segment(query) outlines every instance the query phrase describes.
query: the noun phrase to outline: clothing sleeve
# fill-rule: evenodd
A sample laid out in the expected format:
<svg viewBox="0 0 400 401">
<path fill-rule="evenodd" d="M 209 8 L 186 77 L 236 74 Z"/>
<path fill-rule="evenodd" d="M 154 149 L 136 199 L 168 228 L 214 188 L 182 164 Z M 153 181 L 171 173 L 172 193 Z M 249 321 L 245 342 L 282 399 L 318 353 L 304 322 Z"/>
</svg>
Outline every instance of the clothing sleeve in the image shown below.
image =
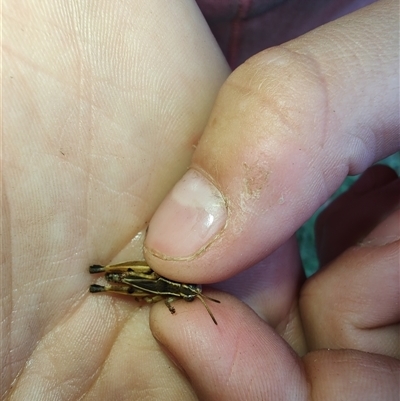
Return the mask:
<svg viewBox="0 0 400 401">
<path fill-rule="evenodd" d="M 323 24 L 338 18 L 373 2 L 373 0 L 323 0 L 319 1 L 311 0 L 197 0 L 198 5 L 207 21 L 210 28 L 219 45 L 232 69 L 235 68 L 253 55 L 267 48 L 281 44 L 301 35 Z"/>
</svg>

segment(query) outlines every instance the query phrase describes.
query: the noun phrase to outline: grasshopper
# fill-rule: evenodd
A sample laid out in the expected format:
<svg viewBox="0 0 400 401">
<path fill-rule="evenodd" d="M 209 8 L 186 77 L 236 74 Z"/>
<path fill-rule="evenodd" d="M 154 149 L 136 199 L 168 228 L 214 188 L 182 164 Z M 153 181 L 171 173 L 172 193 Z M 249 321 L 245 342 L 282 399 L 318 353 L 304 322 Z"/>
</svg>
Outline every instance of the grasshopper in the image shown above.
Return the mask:
<svg viewBox="0 0 400 401">
<path fill-rule="evenodd" d="M 98 265 L 92 265 L 89 269 L 90 274 L 105 273 L 105 278 L 108 283 L 104 286 L 95 284 L 91 285 L 89 289 L 90 293 L 105 292 L 113 292 L 132 296 L 137 300 L 144 300 L 149 303 L 157 302 L 163 299 L 171 314 L 175 314 L 175 308 L 170 304 L 174 299 L 181 298 L 189 302 L 197 298 L 202 302 L 216 326 L 217 322 L 208 306 L 204 300 L 204 298 L 208 299 L 214 302 L 220 303 L 220 301 L 202 294 L 202 286 L 194 284 L 185 284 L 170 280 L 155 273 L 145 262 L 133 261 L 129 261 L 117 264 L 104 266 Z"/>
</svg>

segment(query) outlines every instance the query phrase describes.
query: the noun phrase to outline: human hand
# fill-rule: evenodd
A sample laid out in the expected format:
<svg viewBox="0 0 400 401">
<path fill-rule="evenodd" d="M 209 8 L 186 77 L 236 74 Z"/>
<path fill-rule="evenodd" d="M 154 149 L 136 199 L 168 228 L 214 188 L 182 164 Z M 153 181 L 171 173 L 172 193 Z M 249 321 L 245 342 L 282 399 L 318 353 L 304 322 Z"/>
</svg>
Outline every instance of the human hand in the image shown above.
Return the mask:
<svg viewBox="0 0 400 401">
<path fill-rule="evenodd" d="M 346 252 L 303 288 L 299 301 L 299 289 L 303 279 L 293 235 L 297 228 L 333 193 L 347 174 L 359 174 L 376 161 L 398 150 L 398 50 L 394 33 L 398 31 L 396 2 L 382 1 L 323 27 L 276 49 L 271 49 L 257 55 L 235 71 L 223 86 L 207 126 L 192 160 L 192 168 L 167 197 L 151 221 L 146 242 L 146 258 L 159 273 L 176 280 L 209 283 L 229 279 L 228 289 L 246 301 L 276 332 L 235 299 L 213 294 L 223 303 L 212 307 L 220 326 L 214 328 L 207 324 L 208 316 L 200 305 L 179 305 L 180 309 L 191 313 L 179 313 L 174 320 L 186 328 L 180 332 L 171 329 L 168 313 L 160 304 L 153 308 L 151 320 L 152 331 L 186 373 L 201 399 L 306 399 L 309 395 L 308 380 L 320 399 L 334 399 L 346 389 L 345 398 L 389 399 L 397 395 L 399 370 L 398 355 L 398 288 L 398 231 L 394 231 L 391 244 Z M 385 206 L 373 196 L 374 212 L 362 220 L 363 225 L 343 228 L 350 235 L 340 249 L 328 246 L 338 244 L 337 236 L 328 232 L 320 245 L 322 259 L 331 260 L 362 236 L 386 215 Z M 398 179 L 382 197 L 396 203 L 399 189 Z M 388 271 L 379 281 L 373 268 L 378 264 Z M 367 270 L 355 273 L 348 267 L 361 265 Z M 364 308 L 356 302 L 370 296 L 370 300 Z M 333 309 L 322 328 L 318 321 Z M 354 349 L 327 353 L 323 348 Z M 272 253 L 272 255 L 254 268 L 244 270 Z M 361 328 L 364 337 L 358 341 L 356 328 Z M 301 361 L 293 354 L 293 349 L 300 355 L 306 355 Z M 339 298 L 337 308 L 331 307 L 334 298 Z M 384 186 L 386 179 L 379 178 L 379 186 Z M 379 379 L 373 378 L 379 365 Z M 339 327 L 342 318 L 348 326 Z M 391 221 L 396 222 L 399 216 L 394 214 Z M 291 350 L 276 331 L 290 344 Z M 337 336 L 339 332 L 345 333 L 344 339 Z M 379 302 L 381 307 L 369 310 Z"/>
<path fill-rule="evenodd" d="M 119 258 L 142 256 L 140 236 L 134 236 L 145 227 L 156 207 L 175 182 L 187 169 L 195 143 L 203 130 L 217 92 L 228 73 L 228 67 L 196 6 L 189 2 L 172 3 L 159 0 L 110 2 L 18 1 L 3 2 L 3 67 L 2 240 L 3 261 L 2 268 L 1 398 L 14 400 L 141 399 L 190 399 L 194 391 L 165 356 L 149 330 L 148 309 L 129 299 L 92 295 L 87 291 L 94 279 L 88 272 L 89 264 L 109 262 L 120 250 Z"/>
<path fill-rule="evenodd" d="M 170 316 L 163 305 L 154 305 L 151 314 L 152 331 L 174 361 L 187 374 L 200 400 L 335 400 L 340 399 L 397 400 L 399 392 L 400 353 L 399 340 L 399 273 L 400 203 L 399 194 L 400 180 L 390 168 L 378 165 L 368 169 L 353 187 L 328 207 L 320 216 L 318 230 L 325 230 L 325 245 L 318 248 L 321 259 L 334 258 L 300 288 L 288 289 L 290 267 L 294 271 L 299 265 L 291 244 L 287 243 L 262 262 L 224 283 L 224 288 L 244 300 L 253 310 L 231 296 L 217 293 L 223 303 L 212 308 L 219 322 L 215 328 L 200 304 L 188 306 L 181 302 L 173 323 L 184 330 L 172 330 Z M 340 254 L 334 254 L 338 232 L 352 233 L 352 238 L 363 238 L 362 242 L 352 245 L 347 241 L 347 250 Z M 363 225 L 353 223 L 372 203 L 371 214 L 364 216 Z M 364 224 L 376 224 L 378 220 L 377 226 L 365 237 Z"/>
<path fill-rule="evenodd" d="M 228 400 L 301 399 L 332 400 L 340 399 L 397 400 L 399 389 L 399 284 L 399 192 L 400 180 L 392 170 L 384 166 L 374 166 L 366 171 L 355 185 L 326 209 L 319 218 L 318 231 L 325 229 L 325 243 L 318 248 L 322 260 L 330 258 L 331 262 L 303 285 L 300 291 L 293 287 L 291 295 L 287 289 L 291 267 L 295 271 L 299 264 L 290 244 L 286 244 L 262 262 L 224 283 L 226 289 L 237 294 L 256 310 L 259 316 L 232 296 L 218 294 L 223 303 L 214 308 L 219 323 L 219 327 L 213 327 L 200 304 L 187 306 L 182 302 L 173 323 L 185 330 L 171 330 L 169 317 L 162 305 L 157 305 L 152 309 L 151 318 L 153 332 L 179 366 L 184 370 L 202 400 Z M 352 233 L 344 239 L 363 237 L 362 243 L 351 246 L 351 242 L 346 243 L 347 250 L 340 254 L 336 245 L 339 233 Z M 368 208 L 372 213 L 363 216 L 363 224 L 352 224 Z M 364 229 L 368 225 L 378 224 L 366 237 Z M 280 291 L 293 301 L 290 305 Z"/>
<path fill-rule="evenodd" d="M 150 396 L 154 398 L 195 397 L 186 378 L 167 361 L 148 331 L 148 308 L 135 308 L 129 300 L 88 296 L 87 288 L 92 279 L 87 273 L 88 264 L 107 262 L 144 225 L 158 203 L 175 179 L 182 174 L 191 155 L 191 144 L 196 142 L 215 94 L 227 71 L 212 42 L 202 41 L 207 32 L 198 15 L 186 23 L 194 11 L 188 3 L 183 16 L 169 4 L 167 9 L 158 2 L 145 2 L 150 8 L 133 7 L 105 9 L 105 4 L 75 12 L 42 2 L 40 7 L 24 10 L 6 7 L 11 18 L 5 21 L 5 32 L 12 32 L 13 44 L 5 43 L 12 60 L 5 58 L 5 76 L 10 79 L 3 84 L 3 92 L 10 101 L 3 108 L 4 120 L 3 237 L 2 300 L 3 308 L 2 331 L 3 390 L 15 399 L 30 399 L 62 396 L 70 400 L 84 395 L 88 398 L 118 399 Z M 139 29 L 150 17 L 158 31 L 169 34 L 155 36 L 165 45 L 151 53 L 154 37 L 146 36 L 152 29 Z M 134 240 L 119 254 L 119 260 L 138 251 Z M 141 55 L 138 74 L 132 74 L 132 59 L 138 50 Z M 48 40 L 50 33 L 54 34 L 55 24 L 61 41 Z M 182 38 L 181 19 L 190 29 Z M 20 26 L 15 24 L 21 16 L 27 17 Z M 128 14 L 136 17 L 133 26 Z M 10 384 L 18 373 L 18 378 L 10 389 Z M 164 145 L 163 152 L 158 152 L 160 143 Z M 105 20 L 104 15 L 116 17 Z M 140 202 L 143 192 L 147 198 Z"/>
</svg>

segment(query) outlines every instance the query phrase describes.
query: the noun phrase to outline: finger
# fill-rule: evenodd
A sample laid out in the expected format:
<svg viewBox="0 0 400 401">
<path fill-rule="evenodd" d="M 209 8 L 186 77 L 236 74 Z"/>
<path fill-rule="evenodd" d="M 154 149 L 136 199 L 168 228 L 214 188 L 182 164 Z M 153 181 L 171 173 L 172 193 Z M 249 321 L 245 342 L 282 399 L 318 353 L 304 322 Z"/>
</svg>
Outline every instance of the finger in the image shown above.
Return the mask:
<svg viewBox="0 0 400 401">
<path fill-rule="evenodd" d="M 317 351 L 309 354 L 301 360 L 290 349 L 282 339 L 247 307 L 233 298 L 222 294 L 212 295 L 221 299 L 221 304 L 213 308 L 218 320 L 218 326 L 214 325 L 204 311 L 201 304 L 180 302 L 176 304 L 177 313 L 172 317 L 164 305 L 156 304 L 151 311 L 150 320 L 152 332 L 174 362 L 187 376 L 199 399 L 208 401 L 263 400 L 335 400 L 339 399 L 392 400 L 399 390 L 398 378 L 400 362 L 391 358 L 354 351 Z"/>
<path fill-rule="evenodd" d="M 176 303 L 176 314 L 172 317 L 165 306 L 160 304 L 154 305 L 151 311 L 150 321 L 153 334 L 166 349 L 171 357 L 186 374 L 200 399 L 224 401 L 268 399 L 281 400 L 293 399 L 293 394 L 298 394 L 298 400 L 305 399 L 308 391 L 306 383 L 302 379 L 302 371 L 300 360 L 281 338 L 249 308 L 231 296 L 213 292 L 212 296 L 220 299 L 221 305 L 211 305 L 219 325 L 214 325 L 199 302 L 187 303 L 181 301 Z"/>
<path fill-rule="evenodd" d="M 393 32 L 397 32 L 397 4 L 393 1 L 381 1 L 342 19 L 335 21 L 283 46 L 262 52 L 237 69 L 230 77 L 221 90 L 208 124 L 193 158 L 192 167 L 170 193 L 152 218 L 145 245 L 146 259 L 163 275 L 184 281 L 213 282 L 227 278 L 260 260 L 282 244 L 333 192 L 348 174 L 359 174 L 375 161 L 395 151 L 398 145 L 398 54 L 397 41 Z"/>
<path fill-rule="evenodd" d="M 303 288 L 300 301 L 300 308 L 307 344 L 310 349 L 319 349 L 323 348 L 336 349 L 348 348 L 400 358 L 399 330 L 400 314 L 398 301 L 400 297 L 399 248 L 400 240 L 388 244 L 375 246 L 371 244 L 354 247 L 349 249 L 337 258 L 323 270 L 311 278 Z M 397 223 L 399 221 L 400 213 L 396 212 Z"/>
<path fill-rule="evenodd" d="M 304 281 L 305 277 L 301 264 L 296 239 L 292 238 L 259 263 L 227 280 L 213 285 L 213 288 L 227 292 L 237 297 L 251 307 L 256 313 L 282 336 L 299 355 L 305 355 L 306 349 L 298 309 L 298 298 L 299 290 Z"/>
<path fill-rule="evenodd" d="M 318 255 L 321 265 L 327 264 L 346 249 L 360 241 L 375 227 L 396 209 L 400 206 L 400 180 L 391 168 L 381 165 L 377 165 L 368 169 L 350 189 L 325 209 L 319 216 L 316 223 L 316 242 Z"/>
<path fill-rule="evenodd" d="M 347 400 L 353 400 L 374 401 L 378 400 L 397 401 L 400 389 L 399 385 L 400 363 L 398 360 L 380 355 L 364 353 L 352 350 L 323 350 L 309 353 L 303 359 L 304 364 L 307 377 L 310 383 L 310 400 L 322 400 L 326 401 Z"/>
</svg>

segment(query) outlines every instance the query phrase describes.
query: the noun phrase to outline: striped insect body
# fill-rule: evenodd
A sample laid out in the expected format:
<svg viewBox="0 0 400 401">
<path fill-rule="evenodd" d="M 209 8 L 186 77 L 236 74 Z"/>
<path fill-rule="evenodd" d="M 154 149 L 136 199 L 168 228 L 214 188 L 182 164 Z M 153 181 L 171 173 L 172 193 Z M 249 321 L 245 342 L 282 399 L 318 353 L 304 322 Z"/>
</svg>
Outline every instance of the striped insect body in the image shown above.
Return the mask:
<svg viewBox="0 0 400 401">
<path fill-rule="evenodd" d="M 90 266 L 89 271 L 92 274 L 104 273 L 104 276 L 107 282 L 105 286 L 94 284 L 90 286 L 89 290 L 91 293 L 106 292 L 112 292 L 131 296 L 138 300 L 143 300 L 150 303 L 157 302 L 163 300 L 172 314 L 175 313 L 175 309 L 170 303 L 177 298 L 183 298 L 185 301 L 190 302 L 197 298 L 202 302 L 215 324 L 218 324 L 204 299 L 219 303 L 219 301 L 202 294 L 202 285 L 180 283 L 161 276 L 156 273 L 144 262 L 132 261 L 107 266 L 95 265 Z"/>
</svg>

